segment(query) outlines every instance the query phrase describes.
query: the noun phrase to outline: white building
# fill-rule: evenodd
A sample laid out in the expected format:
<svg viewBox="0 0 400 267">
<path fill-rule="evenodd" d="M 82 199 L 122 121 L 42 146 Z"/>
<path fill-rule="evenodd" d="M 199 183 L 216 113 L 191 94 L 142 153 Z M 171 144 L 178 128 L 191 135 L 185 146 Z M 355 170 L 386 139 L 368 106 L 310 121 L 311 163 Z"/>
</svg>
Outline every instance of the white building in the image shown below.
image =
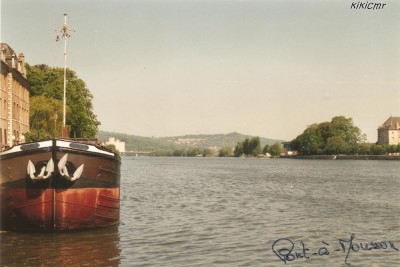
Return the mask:
<svg viewBox="0 0 400 267">
<path fill-rule="evenodd" d="M 114 145 L 117 150 L 121 153 L 125 153 L 126 152 L 125 149 L 125 142 L 121 142 L 120 140 L 113 138 L 110 137 L 108 142 L 105 142 L 106 145 Z"/>
<path fill-rule="evenodd" d="M 378 129 L 378 144 L 381 144 L 396 145 L 400 144 L 400 117 L 394 117 L 390 116 Z"/>
</svg>

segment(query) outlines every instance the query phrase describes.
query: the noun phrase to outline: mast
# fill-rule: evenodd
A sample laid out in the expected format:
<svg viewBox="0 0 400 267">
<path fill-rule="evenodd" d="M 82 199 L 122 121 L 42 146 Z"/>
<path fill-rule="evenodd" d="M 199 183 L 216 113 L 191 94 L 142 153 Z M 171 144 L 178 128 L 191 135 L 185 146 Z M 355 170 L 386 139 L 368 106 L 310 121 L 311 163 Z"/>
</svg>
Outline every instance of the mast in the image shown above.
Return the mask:
<svg viewBox="0 0 400 267">
<path fill-rule="evenodd" d="M 62 134 L 62 138 L 66 138 L 66 77 L 67 57 L 67 43 L 68 35 L 67 18 L 67 14 L 64 14 L 64 24 L 63 28 L 64 44 L 64 74 L 63 93 L 63 121 Z"/>
<path fill-rule="evenodd" d="M 67 14 L 64 14 L 64 24 L 62 28 L 62 29 L 58 31 L 61 33 L 61 37 L 59 36 L 57 35 L 56 41 L 59 41 L 62 37 L 64 40 L 64 73 L 63 94 L 63 119 L 62 134 L 62 138 L 66 138 L 67 136 L 66 121 L 66 85 L 67 81 L 66 77 L 67 61 L 67 39 L 71 36 L 70 31 L 73 31 L 68 28 L 67 21 Z"/>
</svg>

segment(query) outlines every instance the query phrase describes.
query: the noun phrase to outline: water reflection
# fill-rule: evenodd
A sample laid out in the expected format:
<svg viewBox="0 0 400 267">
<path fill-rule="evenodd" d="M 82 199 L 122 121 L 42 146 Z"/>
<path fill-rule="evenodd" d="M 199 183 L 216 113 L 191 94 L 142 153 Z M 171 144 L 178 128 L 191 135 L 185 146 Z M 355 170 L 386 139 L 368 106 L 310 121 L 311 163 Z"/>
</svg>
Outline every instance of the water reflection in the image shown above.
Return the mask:
<svg viewBox="0 0 400 267">
<path fill-rule="evenodd" d="M 86 265 L 95 266 L 119 266 L 121 259 L 120 255 L 121 251 L 119 243 L 120 238 L 117 226 L 102 229 L 98 229 L 87 231 L 83 231 L 55 233 L 26 233 L 4 232 L 0 233 L 1 242 L 0 266 L 82 266 Z"/>
</svg>

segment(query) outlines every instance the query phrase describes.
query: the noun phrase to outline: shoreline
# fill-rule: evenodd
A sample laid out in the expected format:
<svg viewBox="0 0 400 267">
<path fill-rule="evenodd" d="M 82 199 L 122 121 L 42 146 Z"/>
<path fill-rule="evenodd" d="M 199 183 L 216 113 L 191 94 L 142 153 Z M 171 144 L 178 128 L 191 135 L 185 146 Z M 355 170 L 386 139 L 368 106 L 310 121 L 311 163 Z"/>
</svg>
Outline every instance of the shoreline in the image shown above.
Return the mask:
<svg viewBox="0 0 400 267">
<path fill-rule="evenodd" d="M 290 156 L 280 156 L 280 158 L 297 159 L 315 159 L 334 160 L 400 160 L 400 156 L 388 155 L 292 155 Z"/>
</svg>

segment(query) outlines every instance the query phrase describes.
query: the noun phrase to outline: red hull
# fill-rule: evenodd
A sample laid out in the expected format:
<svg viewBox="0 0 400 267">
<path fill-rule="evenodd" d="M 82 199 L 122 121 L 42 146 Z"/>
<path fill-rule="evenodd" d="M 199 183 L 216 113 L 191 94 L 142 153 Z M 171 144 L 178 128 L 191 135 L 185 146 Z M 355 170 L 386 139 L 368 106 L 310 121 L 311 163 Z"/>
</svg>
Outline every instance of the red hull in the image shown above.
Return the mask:
<svg viewBox="0 0 400 267">
<path fill-rule="evenodd" d="M 1 158 L 1 228 L 5 230 L 69 230 L 116 225 L 119 221 L 120 199 L 119 181 L 120 177 L 120 158 L 110 152 L 93 148 L 88 145 L 63 141 L 54 140 L 41 143 L 30 149 L 17 149 L 12 153 L 0 154 Z M 53 172 L 46 170 L 42 176 L 49 173 L 48 177 L 44 179 L 34 179 L 39 176 L 40 170 L 49 164 L 49 158 L 53 160 L 55 167 Z M 29 162 L 32 162 L 36 172 L 29 173 Z M 60 165 L 64 166 L 67 173 L 66 175 Z M 80 176 L 74 180 L 77 172 Z M 77 171 L 80 165 L 82 170 Z M 66 159 L 63 164 L 62 157 Z"/>
<path fill-rule="evenodd" d="M 74 229 L 89 228 L 96 227 L 100 225 L 113 225 L 119 223 L 119 210 L 120 206 L 119 199 L 119 188 L 86 188 L 82 189 L 73 189 L 60 192 L 56 192 L 56 209 L 55 218 L 56 228 L 61 230 Z"/>
<path fill-rule="evenodd" d="M 20 230 L 43 229 L 53 229 L 53 220 L 52 216 L 53 212 L 53 194 L 52 189 L 14 189 L 12 188 L 8 189 L 2 188 L 1 193 L 1 215 L 2 229 L 9 230 L 15 230 L 22 229 Z M 32 198 L 30 195 L 37 195 L 37 197 Z"/>
</svg>

